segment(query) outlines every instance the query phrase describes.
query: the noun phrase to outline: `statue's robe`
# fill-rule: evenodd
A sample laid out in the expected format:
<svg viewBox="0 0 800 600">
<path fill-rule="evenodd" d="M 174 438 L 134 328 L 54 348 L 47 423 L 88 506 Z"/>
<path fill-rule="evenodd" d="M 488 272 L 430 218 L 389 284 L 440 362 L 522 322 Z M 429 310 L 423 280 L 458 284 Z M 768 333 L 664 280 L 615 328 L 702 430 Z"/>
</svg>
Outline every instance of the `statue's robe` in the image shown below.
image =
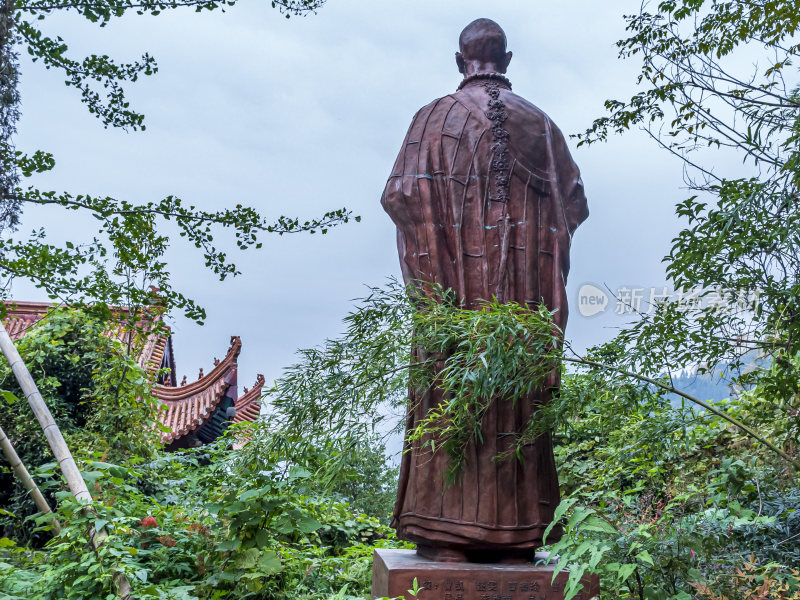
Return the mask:
<svg viewBox="0 0 800 600">
<path fill-rule="evenodd" d="M 495 81 L 479 80 L 422 108 L 414 117 L 382 197 L 382 205 L 395 223 L 402 271 L 406 282 L 429 281 L 455 290 L 466 307 L 477 308 L 483 298 L 533 307 L 543 302 L 549 309 L 557 309 L 554 320 L 563 331 L 567 318 L 566 286 L 571 235 L 588 214 L 582 182 L 560 131 L 540 109 L 510 91 L 508 86 Z M 483 420 L 483 443 L 468 445 L 461 481 L 447 486 L 444 475 L 449 461 L 445 453 L 422 450 L 420 442 L 405 445 L 393 522 L 399 537 L 420 544 L 458 549 L 527 549 L 538 547 L 560 499 L 551 439 L 547 434 L 524 448 L 523 459 L 498 462 L 492 459 L 515 443 L 513 434 L 520 432 L 535 410 L 559 386 L 559 373 L 554 372 L 542 390 L 525 402 L 494 402 Z M 407 431 L 442 399 L 440 389 L 410 391 Z M 558 529 L 548 539 L 558 539 Z"/>
</svg>

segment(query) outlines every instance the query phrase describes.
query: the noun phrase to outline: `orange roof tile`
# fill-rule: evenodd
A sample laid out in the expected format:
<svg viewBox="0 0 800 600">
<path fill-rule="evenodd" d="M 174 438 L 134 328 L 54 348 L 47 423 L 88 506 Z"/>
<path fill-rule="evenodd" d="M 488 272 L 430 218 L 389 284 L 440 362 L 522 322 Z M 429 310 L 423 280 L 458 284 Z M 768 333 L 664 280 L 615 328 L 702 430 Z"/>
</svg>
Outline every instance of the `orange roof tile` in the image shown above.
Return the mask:
<svg viewBox="0 0 800 600">
<path fill-rule="evenodd" d="M 234 423 L 249 422 L 254 422 L 258 417 L 260 413 L 261 404 L 260 400 L 265 379 L 262 374 L 258 374 L 256 382 L 253 388 L 248 391 L 245 387 L 244 393 L 236 402 L 235 407 L 236 411 L 233 421 Z M 249 433 L 243 432 L 237 432 L 232 446 L 236 450 L 243 448 L 252 437 Z"/>
<path fill-rule="evenodd" d="M 27 302 L 5 301 L 7 316 L 4 320 L 4 324 L 11 338 L 16 341 L 22 337 L 37 323 L 45 317 L 46 313 L 57 305 L 52 303 L 42 302 Z M 163 334 L 156 325 L 163 325 L 161 314 L 143 321 L 144 330 L 148 334 L 137 360 L 138 364 L 150 374 L 154 375 L 160 368 L 164 352 L 168 344 L 172 346 L 168 326 L 163 326 L 167 333 Z M 109 336 L 115 338 L 126 346 L 130 340 L 131 330 L 118 323 L 108 332 Z M 116 309 L 124 314 L 128 309 Z"/>
<path fill-rule="evenodd" d="M 14 342 L 18 340 L 29 331 L 29 329 L 39 321 L 54 305 L 50 303 L 34 302 L 17 302 L 19 303 L 5 302 L 8 314 L 7 318 L 3 320 L 7 331 Z"/>
<path fill-rule="evenodd" d="M 237 361 L 242 345 L 239 336 L 233 336 L 225 359 L 216 362 L 215 367 L 207 375 L 203 375 L 196 381 L 187 385 L 175 386 L 176 379 L 173 367 L 168 384 L 155 384 L 151 393 L 164 405 L 158 419 L 172 430 L 161 434 L 162 442 L 167 445 L 192 432 L 201 428 L 226 396 L 234 399 L 236 412 L 233 422 L 253 421 L 257 418 L 261 407 L 260 398 L 265 377 L 259 374 L 255 387 L 238 398 L 237 387 Z M 160 328 L 150 326 L 145 329 L 149 332 L 137 361 L 153 379 L 161 367 L 166 353 L 173 365 L 172 337 L 167 326 Z M 34 302 L 6 302 L 8 315 L 3 324 L 14 341 L 20 339 L 55 305 L 50 303 Z M 120 326 L 107 333 L 126 345 L 129 340 L 129 331 Z M 161 323 L 160 315 L 154 320 Z"/>
<path fill-rule="evenodd" d="M 231 339 L 231 345 L 225 358 L 217 364 L 211 372 L 188 385 L 176 387 L 160 385 L 154 386 L 153 393 L 165 406 L 160 415 L 160 422 L 171 428 L 170 432 L 162 433 L 162 443 L 168 444 L 185 435 L 200 428 L 233 386 L 235 395 L 238 356 L 241 350 L 241 339 L 234 335 Z"/>
<path fill-rule="evenodd" d="M 261 403 L 260 401 L 262 388 L 265 382 L 265 378 L 262 374 L 258 374 L 256 382 L 253 388 L 248 391 L 245 388 L 245 393 L 237 399 L 235 405 L 236 413 L 234 417 L 233 422 L 255 421 L 260 413 Z"/>
</svg>

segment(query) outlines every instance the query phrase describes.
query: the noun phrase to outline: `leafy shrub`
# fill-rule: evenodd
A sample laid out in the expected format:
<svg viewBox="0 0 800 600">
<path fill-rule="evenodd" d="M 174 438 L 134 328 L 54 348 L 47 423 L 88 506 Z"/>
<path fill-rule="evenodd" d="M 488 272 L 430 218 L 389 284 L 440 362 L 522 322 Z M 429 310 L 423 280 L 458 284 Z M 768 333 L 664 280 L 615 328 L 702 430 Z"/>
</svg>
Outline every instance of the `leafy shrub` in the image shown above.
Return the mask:
<svg viewBox="0 0 800 600">
<path fill-rule="evenodd" d="M 90 449 L 113 461 L 128 459 L 140 460 L 151 456 L 158 439 L 155 423 L 155 401 L 151 398 L 148 378 L 125 346 L 104 333 L 112 326 L 102 313 L 58 308 L 51 311 L 16 344 L 42 395 L 70 447 Z M 34 470 L 53 461 L 53 457 L 39 425 L 26 402 L 17 400 L 7 407 L 2 416 L 2 427 L 29 470 Z M 36 512 L 34 504 L 6 468 L 0 474 L 0 503 L 17 517 L 0 516 L 6 534 L 20 541 L 32 539 L 30 529 L 23 525 L 21 519 Z M 0 385 L 18 398 L 23 397 L 9 366 L 0 363 Z M 44 539 L 36 536 L 37 543 Z"/>
<path fill-rule="evenodd" d="M 649 388 L 611 387 L 590 375 L 567 376 L 559 400 L 547 410 L 559 411 L 562 418 L 556 450 L 565 496 L 556 515 L 564 523 L 565 536 L 549 549 L 560 556 L 559 568 L 570 568 L 569 598 L 579 591 L 579 576 L 590 571 L 601 575 L 603 598 L 635 598 L 641 600 L 688 600 L 702 596 L 714 600 L 741 598 L 795 598 L 800 589 L 798 544 L 798 477 L 788 464 L 763 451 L 717 415 L 676 406 Z M 776 423 L 776 415 L 757 387 L 733 400 L 716 403 L 730 414 L 756 424 L 782 446 L 792 447 L 794 429 Z"/>
</svg>

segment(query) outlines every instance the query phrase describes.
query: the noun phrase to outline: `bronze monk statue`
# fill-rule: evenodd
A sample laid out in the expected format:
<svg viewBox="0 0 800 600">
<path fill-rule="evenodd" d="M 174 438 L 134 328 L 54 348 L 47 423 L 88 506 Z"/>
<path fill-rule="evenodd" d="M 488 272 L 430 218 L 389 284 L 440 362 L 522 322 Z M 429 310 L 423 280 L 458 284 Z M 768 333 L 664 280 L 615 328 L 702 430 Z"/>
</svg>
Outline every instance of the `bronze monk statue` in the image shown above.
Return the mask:
<svg viewBox="0 0 800 600">
<path fill-rule="evenodd" d="M 567 320 L 566 284 L 572 233 L 589 216 L 583 185 L 560 130 L 539 108 L 512 92 L 505 74 L 513 53 L 506 51 L 506 33 L 490 19 L 477 19 L 461 32 L 456 62 L 464 77 L 457 91 L 430 103 L 415 114 L 381 199 L 382 205 L 395 223 L 402 272 L 406 281 L 434 282 L 453 289 L 467 308 L 478 308 L 481 300 L 494 298 L 531 307 L 542 303 L 555 312 L 555 323 L 563 330 Z M 540 403 L 547 402 L 560 383 L 555 371 L 540 391 L 524 403 L 494 402 L 483 420 L 483 443 L 470 443 L 461 480 L 448 486 L 444 478 L 449 459 L 444 452 L 421 451 L 420 442 L 406 443 L 392 525 L 400 538 L 416 543 L 420 555 L 440 560 L 531 560 L 559 502 L 558 479 L 549 434 L 524 448 L 524 460 L 492 460 L 515 443 L 509 433 L 519 433 Z M 442 398 L 440 390 L 410 391 L 407 429 L 413 428 Z M 555 541 L 561 533 L 556 529 L 547 541 Z"/>
</svg>

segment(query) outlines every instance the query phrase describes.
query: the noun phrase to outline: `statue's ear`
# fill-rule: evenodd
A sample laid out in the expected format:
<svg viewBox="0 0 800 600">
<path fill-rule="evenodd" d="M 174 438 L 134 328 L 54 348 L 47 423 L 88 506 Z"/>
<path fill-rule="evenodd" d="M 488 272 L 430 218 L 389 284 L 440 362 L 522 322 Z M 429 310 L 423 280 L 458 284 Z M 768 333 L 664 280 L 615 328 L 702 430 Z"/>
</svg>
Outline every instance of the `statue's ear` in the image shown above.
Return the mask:
<svg viewBox="0 0 800 600">
<path fill-rule="evenodd" d="M 512 52 L 508 51 L 505 56 L 503 72 L 505 73 L 512 58 Z"/>
<path fill-rule="evenodd" d="M 455 55 L 456 63 L 458 67 L 458 69 L 461 74 L 465 74 L 465 62 L 463 56 L 461 52 L 456 52 Z"/>
</svg>

